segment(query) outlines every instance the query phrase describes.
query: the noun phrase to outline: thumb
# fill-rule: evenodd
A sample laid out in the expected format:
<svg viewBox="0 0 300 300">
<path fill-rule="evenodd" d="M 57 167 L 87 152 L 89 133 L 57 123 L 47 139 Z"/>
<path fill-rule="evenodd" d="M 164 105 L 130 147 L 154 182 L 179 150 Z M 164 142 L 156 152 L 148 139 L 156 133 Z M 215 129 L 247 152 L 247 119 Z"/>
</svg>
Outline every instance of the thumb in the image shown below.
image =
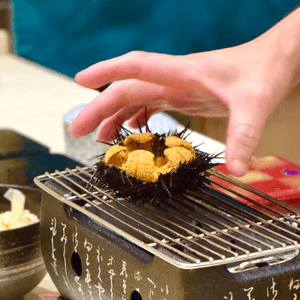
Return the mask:
<svg viewBox="0 0 300 300">
<path fill-rule="evenodd" d="M 260 108 L 248 107 L 237 107 L 232 109 L 231 108 L 229 119 L 226 146 L 226 162 L 228 171 L 233 175 L 238 176 L 243 176 L 248 170 L 253 153 L 261 137 L 267 117 Z"/>
</svg>

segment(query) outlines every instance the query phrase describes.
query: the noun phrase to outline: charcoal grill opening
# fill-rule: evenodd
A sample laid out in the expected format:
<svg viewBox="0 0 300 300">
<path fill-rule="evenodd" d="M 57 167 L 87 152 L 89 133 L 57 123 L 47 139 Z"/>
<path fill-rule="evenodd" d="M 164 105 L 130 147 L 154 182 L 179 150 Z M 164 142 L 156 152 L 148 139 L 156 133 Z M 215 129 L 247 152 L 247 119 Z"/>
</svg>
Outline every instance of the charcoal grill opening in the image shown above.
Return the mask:
<svg viewBox="0 0 300 300">
<path fill-rule="evenodd" d="M 100 185 L 91 187 L 89 183 L 95 171 L 95 167 L 78 167 L 74 169 L 68 169 L 45 174 L 35 178 L 35 183 L 49 194 L 66 204 L 72 210 L 78 211 L 91 221 L 100 224 L 125 240 L 170 263 L 182 269 L 191 269 L 259 259 L 291 251 L 297 251 L 300 247 L 300 227 L 299 210 L 252 188 L 214 169 L 207 171 L 203 183 L 193 190 L 189 190 L 183 195 L 170 197 L 162 200 L 159 206 L 147 203 L 143 206 L 139 207 L 130 202 L 130 200 L 117 198 L 114 192 Z M 80 271 L 80 258 L 74 253 L 71 260 L 74 272 L 78 275 Z M 257 262 L 256 267 L 269 263 L 268 261 Z M 231 184 L 232 188 L 226 187 L 226 182 Z"/>
<path fill-rule="evenodd" d="M 77 252 L 73 252 L 71 257 L 71 261 L 70 259 L 72 269 L 75 274 L 75 275 L 80 277 L 82 273 L 82 264 L 81 259 L 78 253 Z"/>
<path fill-rule="evenodd" d="M 131 293 L 131 295 L 130 300 L 142 300 L 142 298 L 139 292 L 135 290 Z"/>
</svg>

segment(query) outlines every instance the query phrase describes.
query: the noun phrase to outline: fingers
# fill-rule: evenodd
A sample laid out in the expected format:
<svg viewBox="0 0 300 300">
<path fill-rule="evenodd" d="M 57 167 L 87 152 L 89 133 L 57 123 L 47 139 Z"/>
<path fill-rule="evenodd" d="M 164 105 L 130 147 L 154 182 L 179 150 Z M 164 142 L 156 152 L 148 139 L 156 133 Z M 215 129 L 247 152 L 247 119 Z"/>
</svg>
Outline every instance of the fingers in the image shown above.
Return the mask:
<svg viewBox="0 0 300 300">
<path fill-rule="evenodd" d="M 75 81 L 82 86 L 95 89 L 108 83 L 111 82 L 132 78 L 159 84 L 166 85 L 174 84 L 175 80 L 177 82 L 184 80 L 184 75 L 189 67 L 185 61 L 178 56 L 173 56 L 165 54 L 151 53 L 138 51 L 134 51 L 118 57 L 98 63 L 78 73 L 75 77 Z"/>
<path fill-rule="evenodd" d="M 127 119 L 128 119 L 138 111 L 141 110 L 139 106 L 129 106 L 125 108 L 124 108 L 119 111 L 114 115 L 104 120 L 99 127 L 98 131 L 97 132 L 97 140 L 102 141 L 112 141 L 115 133 L 118 129 L 118 132 L 120 128 Z"/>
<path fill-rule="evenodd" d="M 129 126 L 135 125 L 131 127 L 141 128 L 145 126 L 146 122 L 145 111 L 145 107 L 134 106 L 132 107 L 128 107 L 121 110 L 113 116 L 104 120 L 101 124 L 98 130 L 97 135 L 97 140 L 102 141 L 112 141 L 116 131 L 119 131 L 120 127 L 125 121 L 129 119 Z M 147 109 L 147 119 L 149 119 L 151 115 L 159 110 L 155 108 Z"/>
<path fill-rule="evenodd" d="M 111 121 L 106 121 L 108 125 L 112 125 L 114 120 L 122 123 L 119 115 L 114 116 L 114 115 L 124 108 L 130 108 L 130 113 L 125 114 L 122 120 L 127 120 L 143 107 L 150 106 L 159 105 L 160 98 L 165 94 L 165 88 L 156 84 L 149 83 L 135 80 L 123 80 L 125 81 L 116 82 L 109 87 L 84 108 L 69 126 L 69 130 L 70 134 L 77 137 L 86 135 L 95 130 L 101 123 L 105 119 L 113 116 Z M 105 132 L 102 129 L 100 136 Z M 105 135 L 108 139 L 107 135 L 112 131 L 110 131 Z M 135 111 L 132 110 L 133 107 L 136 107 Z M 113 119 L 117 117 L 118 116 L 118 119 Z"/>
<path fill-rule="evenodd" d="M 226 145 L 226 162 L 228 171 L 233 175 L 238 176 L 243 176 L 248 171 L 254 151 L 262 134 L 263 129 L 267 116 L 261 111 L 252 107 L 252 108 L 248 110 L 244 109 L 243 110 L 239 109 L 230 111 L 229 125 L 228 129 Z"/>
<path fill-rule="evenodd" d="M 162 108 L 162 106 L 160 106 L 160 109 L 155 107 L 151 108 L 147 108 L 147 110 L 146 112 L 144 107 L 139 111 L 131 118 L 128 121 L 128 125 L 133 128 L 139 128 L 139 126 L 143 127 L 147 124 L 146 123 L 150 118 L 153 114 L 163 111 Z"/>
</svg>

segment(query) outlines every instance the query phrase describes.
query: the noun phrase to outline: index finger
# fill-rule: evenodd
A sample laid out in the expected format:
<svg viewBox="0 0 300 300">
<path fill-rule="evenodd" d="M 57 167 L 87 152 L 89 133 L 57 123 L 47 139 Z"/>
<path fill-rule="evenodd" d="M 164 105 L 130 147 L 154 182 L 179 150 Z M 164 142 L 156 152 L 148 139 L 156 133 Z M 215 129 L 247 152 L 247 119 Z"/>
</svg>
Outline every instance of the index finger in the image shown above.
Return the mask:
<svg viewBox="0 0 300 300">
<path fill-rule="evenodd" d="M 75 75 L 75 81 L 82 86 L 95 89 L 110 82 L 127 79 L 137 79 L 162 85 L 171 85 L 177 82 L 184 80 L 187 68 L 189 69 L 189 61 L 184 60 L 182 56 L 176 56 L 164 54 L 152 53 L 137 51 L 133 51 L 121 56 L 97 63 Z"/>
</svg>

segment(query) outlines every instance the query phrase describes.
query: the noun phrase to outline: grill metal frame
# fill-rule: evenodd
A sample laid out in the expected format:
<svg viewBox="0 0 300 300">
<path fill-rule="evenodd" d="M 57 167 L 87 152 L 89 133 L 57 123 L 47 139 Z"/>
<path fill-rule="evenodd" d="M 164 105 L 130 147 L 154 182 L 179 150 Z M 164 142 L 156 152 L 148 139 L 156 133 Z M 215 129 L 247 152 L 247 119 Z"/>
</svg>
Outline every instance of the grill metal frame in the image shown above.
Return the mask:
<svg viewBox="0 0 300 300">
<path fill-rule="evenodd" d="M 299 210 L 289 205 L 244 184 L 214 169 L 209 170 L 203 186 L 196 191 L 187 191 L 183 198 L 167 199 L 158 207 L 147 204 L 142 207 L 137 207 L 126 199 L 116 198 L 113 193 L 96 186 L 90 186 L 95 167 L 79 167 L 45 174 L 35 178 L 35 184 L 57 199 L 113 232 L 128 241 L 179 268 L 191 270 L 262 258 L 268 256 L 300 249 L 300 228 Z M 246 196 L 239 191 L 226 187 L 219 180 L 231 183 L 247 192 Z M 234 194 L 238 197 L 243 197 L 243 202 L 231 197 L 217 189 L 217 186 Z M 263 199 L 267 204 L 261 203 L 248 196 L 249 192 Z"/>
</svg>

